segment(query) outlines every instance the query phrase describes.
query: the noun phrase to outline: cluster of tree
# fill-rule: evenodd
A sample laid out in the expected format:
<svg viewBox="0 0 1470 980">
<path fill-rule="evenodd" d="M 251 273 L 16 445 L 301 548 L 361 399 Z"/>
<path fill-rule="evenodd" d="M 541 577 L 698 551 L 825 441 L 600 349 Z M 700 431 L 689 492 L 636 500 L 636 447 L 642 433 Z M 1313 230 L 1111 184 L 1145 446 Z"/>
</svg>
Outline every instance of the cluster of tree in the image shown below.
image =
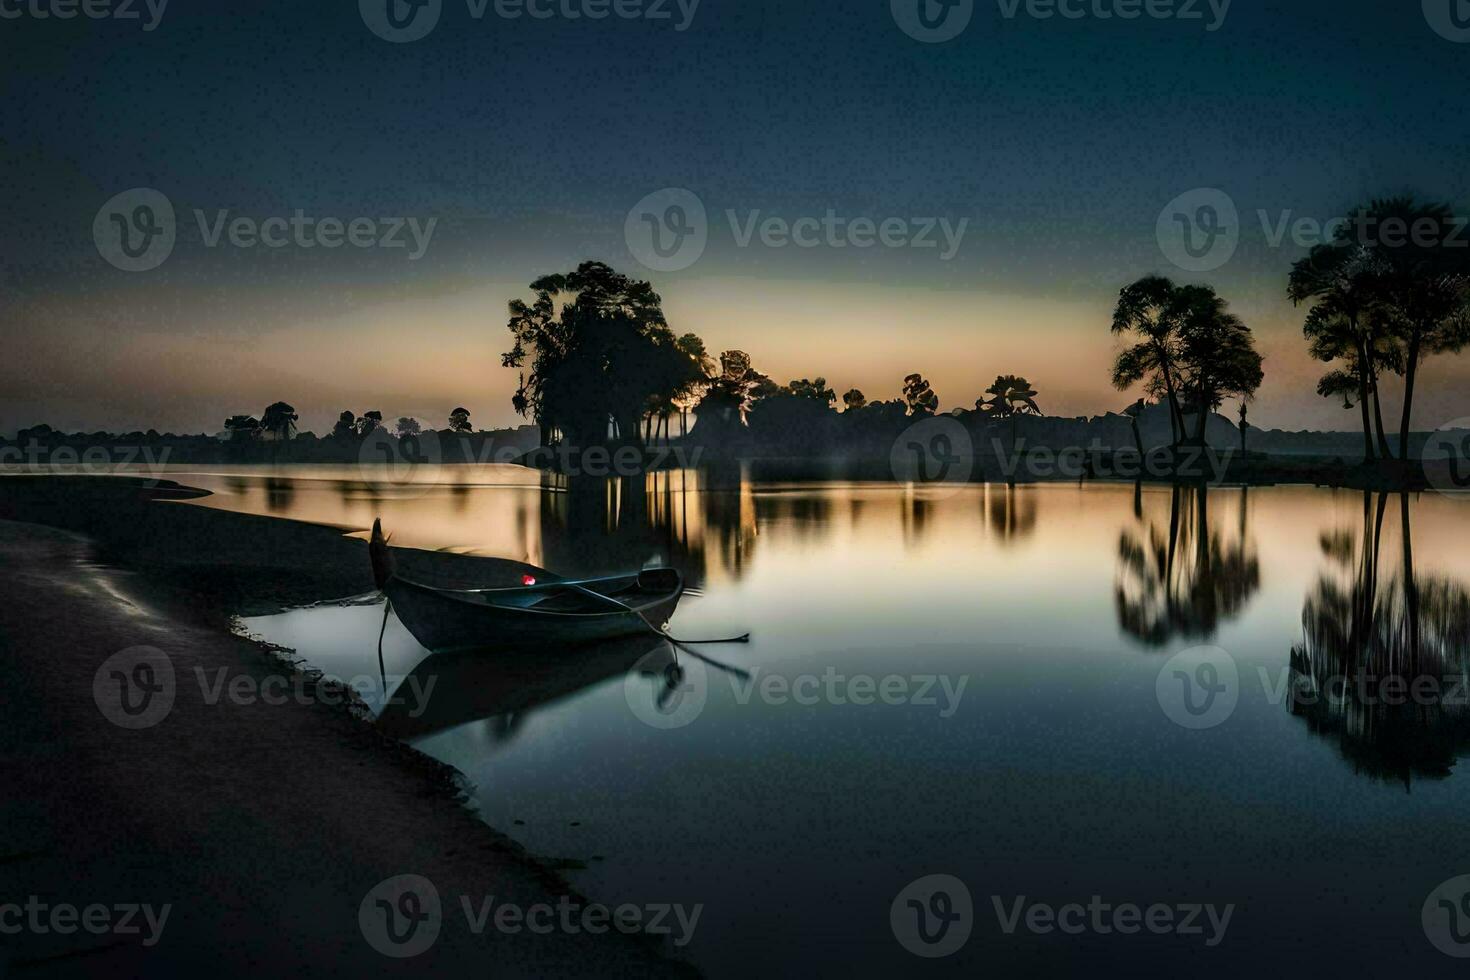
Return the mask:
<svg viewBox="0 0 1470 980">
<path fill-rule="evenodd" d="M 698 419 L 694 437 L 702 444 L 727 448 L 755 446 L 781 453 L 886 452 L 884 444 L 916 418 L 938 414 L 941 399 L 921 373 L 907 375 L 894 399 L 871 401 L 855 387 L 841 396 L 842 412 L 837 411 L 838 396 L 823 377 L 795 379 L 782 385 L 756 369 L 746 351 L 728 350 L 711 360 L 701 339 L 692 334 L 675 337 L 660 307 L 660 299 L 647 282 L 633 281 L 602 264 L 589 261 L 570 274 L 544 277 L 531 284 L 535 300 L 511 302 L 509 326 L 514 342 L 503 363 L 524 370 L 513 406 L 540 425 L 546 445 L 563 439 L 580 446 L 646 442 L 661 430 L 667 438 L 669 417 L 677 411 L 684 433 L 689 410 Z M 1151 276 L 1122 291 L 1113 331 L 1137 334 L 1137 342 L 1119 357 L 1113 378 L 1121 389 L 1143 382 L 1147 392 L 1169 403 L 1176 444 L 1186 437 L 1186 413 L 1198 415 L 1195 438 L 1203 439 L 1204 418 L 1230 396 L 1249 399 L 1262 381 L 1261 360 L 1249 330 L 1209 287 L 1179 285 Z M 1024 376 L 1000 375 L 970 409 L 956 409 L 950 413 L 975 428 L 1008 419 L 1013 441 L 1021 418 L 1041 415 L 1037 391 Z"/>
<path fill-rule="evenodd" d="M 1314 247 L 1309 255 L 1292 266 L 1287 293 L 1295 304 L 1311 304 L 1303 327 L 1313 358 L 1335 366 L 1319 381 L 1318 392 L 1325 397 L 1342 397 L 1344 409 L 1360 409 L 1366 460 L 1395 458 L 1385 430 L 1380 394 L 1383 377 L 1394 374 L 1404 379 L 1398 437 L 1399 459 L 1407 458 L 1417 377 L 1424 360 L 1438 353 L 1459 352 L 1470 340 L 1470 250 L 1460 235 L 1464 225 L 1445 204 L 1420 204 L 1410 198 L 1394 198 L 1358 208 L 1338 230 L 1332 242 Z"/>
<path fill-rule="evenodd" d="M 294 407 L 284 402 L 277 402 L 267 408 L 260 418 L 247 415 L 234 415 L 225 420 L 224 429 L 232 442 L 250 442 L 264 438 L 275 441 L 289 441 L 297 436 L 296 424 L 299 417 Z M 370 410 L 358 416 L 348 409 L 340 413 L 329 435 L 331 439 L 346 443 L 363 440 L 378 429 L 386 429 L 383 413 L 377 410 Z M 467 408 L 458 407 L 449 415 L 446 433 L 467 434 L 474 431 Z M 424 428 L 417 418 L 401 417 L 395 423 L 394 434 L 401 439 L 420 435 Z"/>
</svg>

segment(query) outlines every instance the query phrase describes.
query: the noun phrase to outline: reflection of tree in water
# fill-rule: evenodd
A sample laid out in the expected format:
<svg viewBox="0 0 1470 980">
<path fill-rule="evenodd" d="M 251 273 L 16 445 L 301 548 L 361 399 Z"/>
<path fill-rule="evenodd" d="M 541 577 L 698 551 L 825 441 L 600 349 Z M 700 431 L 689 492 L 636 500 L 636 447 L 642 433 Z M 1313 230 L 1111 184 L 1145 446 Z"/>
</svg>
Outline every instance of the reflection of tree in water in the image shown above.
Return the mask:
<svg viewBox="0 0 1470 980">
<path fill-rule="evenodd" d="M 1448 778 L 1456 759 L 1470 747 L 1470 715 L 1466 708 L 1466 658 L 1470 643 L 1470 595 L 1462 584 L 1437 576 L 1415 575 L 1409 499 L 1400 494 L 1401 555 L 1383 568 L 1382 533 L 1388 495 L 1364 494 L 1362 527 L 1323 533 L 1321 543 L 1327 566 L 1303 608 L 1303 640 L 1291 650 L 1288 708 L 1317 735 L 1336 741 L 1340 752 L 1359 772 L 1376 779 L 1400 781 L 1408 788 L 1414 778 Z"/>
<path fill-rule="evenodd" d="M 1145 517 L 1139 502 L 1134 505 L 1141 526 L 1124 530 L 1120 540 L 1118 569 L 1115 582 L 1115 603 L 1121 628 L 1148 646 L 1161 647 L 1178 638 L 1211 638 L 1222 622 L 1238 615 L 1260 586 L 1260 570 L 1253 539 L 1248 530 L 1248 491 L 1241 489 L 1240 518 L 1237 534 L 1227 541 L 1209 519 L 1209 489 L 1173 486 L 1167 527 Z"/>
<path fill-rule="evenodd" d="M 290 510 L 295 498 L 296 488 L 294 480 L 275 476 L 266 476 L 263 481 L 266 509 L 272 513 L 282 513 Z"/>
<path fill-rule="evenodd" d="M 987 484 L 982 504 L 990 530 L 1004 544 L 1016 542 L 1034 532 L 1038 519 L 1038 497 L 1036 493 L 1018 489 L 1013 483 L 1003 486 Z"/>
<path fill-rule="evenodd" d="M 558 572 L 587 575 L 609 573 L 646 564 L 667 564 L 682 571 L 689 585 L 701 584 L 714 560 L 737 578 L 750 559 L 756 539 L 755 513 L 747 488 L 703 491 L 694 470 L 672 470 L 625 477 L 546 476 L 541 492 L 540 531 L 545 564 Z"/>
</svg>

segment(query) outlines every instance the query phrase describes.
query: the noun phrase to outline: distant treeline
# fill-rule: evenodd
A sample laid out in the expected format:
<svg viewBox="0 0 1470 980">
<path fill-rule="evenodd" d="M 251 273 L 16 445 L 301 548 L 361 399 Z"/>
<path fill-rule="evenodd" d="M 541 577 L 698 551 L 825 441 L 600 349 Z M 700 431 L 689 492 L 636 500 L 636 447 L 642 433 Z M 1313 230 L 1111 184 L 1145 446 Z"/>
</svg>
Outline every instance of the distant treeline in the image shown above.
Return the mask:
<svg viewBox="0 0 1470 980">
<path fill-rule="evenodd" d="M 237 428 L 220 435 L 159 433 L 155 430 L 125 432 L 61 432 L 44 424 L 20 430 L 14 439 L 0 438 L 0 464 L 44 466 L 183 463 L 187 464 L 298 463 L 376 464 L 418 459 L 449 463 L 508 462 L 537 447 L 539 433 L 535 426 L 483 431 L 417 430 L 399 435 L 381 427 L 320 437 L 311 432 L 291 432 L 283 438 L 256 430 L 246 434 Z"/>
</svg>

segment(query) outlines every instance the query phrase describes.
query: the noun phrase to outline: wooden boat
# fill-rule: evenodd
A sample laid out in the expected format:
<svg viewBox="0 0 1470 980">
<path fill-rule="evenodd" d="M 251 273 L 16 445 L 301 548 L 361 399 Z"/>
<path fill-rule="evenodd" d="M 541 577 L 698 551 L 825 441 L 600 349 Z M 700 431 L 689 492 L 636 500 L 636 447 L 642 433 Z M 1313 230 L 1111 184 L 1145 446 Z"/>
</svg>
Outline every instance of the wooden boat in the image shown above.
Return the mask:
<svg viewBox="0 0 1470 980">
<path fill-rule="evenodd" d="M 629 636 L 659 634 L 673 613 L 683 592 L 683 578 L 676 569 L 659 568 L 604 578 L 570 580 L 522 572 L 522 585 L 491 588 L 447 588 L 414 580 L 403 575 L 377 521 L 369 544 L 375 581 L 388 598 L 400 620 L 420 644 L 435 654 L 487 648 L 565 646 Z"/>
</svg>

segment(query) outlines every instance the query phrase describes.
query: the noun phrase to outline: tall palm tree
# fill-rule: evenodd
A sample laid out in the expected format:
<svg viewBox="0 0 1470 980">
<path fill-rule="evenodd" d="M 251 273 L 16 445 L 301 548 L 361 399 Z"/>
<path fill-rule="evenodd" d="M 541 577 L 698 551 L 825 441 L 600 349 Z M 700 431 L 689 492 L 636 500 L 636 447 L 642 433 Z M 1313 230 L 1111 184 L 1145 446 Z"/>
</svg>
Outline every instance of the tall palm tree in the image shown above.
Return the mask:
<svg viewBox="0 0 1470 980">
<path fill-rule="evenodd" d="M 1379 368 L 1392 368 L 1395 343 L 1382 331 L 1382 318 L 1378 313 L 1381 265 L 1371 249 L 1354 239 L 1351 230 L 1341 229 L 1333 243 L 1315 246 L 1307 257 L 1294 264 L 1288 282 L 1288 297 L 1297 305 L 1314 300 L 1303 329 L 1312 346 L 1312 357 L 1325 362 L 1349 360 L 1348 374 L 1354 379 L 1365 432 L 1365 459 L 1374 459 L 1372 419 L 1376 423 L 1377 451 L 1386 458 L 1392 455 L 1384 432 L 1378 382 Z M 1338 387 L 1336 379 L 1326 387 Z"/>
<path fill-rule="evenodd" d="M 1460 351 L 1470 340 L 1470 256 L 1459 235 L 1463 230 L 1448 205 L 1420 203 L 1405 197 L 1375 202 L 1358 213 L 1363 226 L 1377 230 L 1372 249 L 1377 266 L 1376 287 L 1386 310 L 1388 328 L 1404 344 L 1404 394 L 1400 428 L 1399 458 L 1407 459 L 1416 383 L 1420 364 L 1432 354 Z"/>
</svg>

